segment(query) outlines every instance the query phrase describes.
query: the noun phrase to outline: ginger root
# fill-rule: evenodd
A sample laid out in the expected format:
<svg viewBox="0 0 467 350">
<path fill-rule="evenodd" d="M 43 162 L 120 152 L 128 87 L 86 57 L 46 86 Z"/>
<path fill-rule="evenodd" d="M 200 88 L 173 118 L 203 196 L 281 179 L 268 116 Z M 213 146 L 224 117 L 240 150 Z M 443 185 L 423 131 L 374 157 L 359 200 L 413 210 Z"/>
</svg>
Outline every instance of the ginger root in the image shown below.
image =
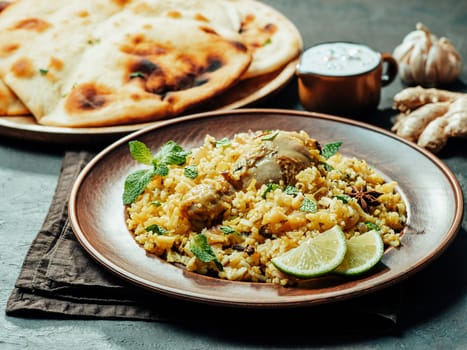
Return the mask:
<svg viewBox="0 0 467 350">
<path fill-rule="evenodd" d="M 467 94 L 432 88 L 426 89 L 419 86 L 405 89 L 398 93 L 394 98 L 394 108 L 399 110 L 400 114 L 396 118 L 392 131 L 398 135 L 419 145 L 435 153 L 441 150 L 445 145 L 450 137 L 467 137 Z"/>
</svg>

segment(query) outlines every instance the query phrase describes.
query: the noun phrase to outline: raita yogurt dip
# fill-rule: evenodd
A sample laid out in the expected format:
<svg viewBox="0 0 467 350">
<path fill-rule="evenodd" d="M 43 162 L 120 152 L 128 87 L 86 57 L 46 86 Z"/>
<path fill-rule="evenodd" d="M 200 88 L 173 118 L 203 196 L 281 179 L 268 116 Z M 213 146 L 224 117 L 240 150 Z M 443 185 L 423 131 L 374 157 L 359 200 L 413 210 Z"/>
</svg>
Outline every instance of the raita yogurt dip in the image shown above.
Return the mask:
<svg viewBox="0 0 467 350">
<path fill-rule="evenodd" d="M 325 43 L 317 45 L 306 50 L 302 55 L 298 69 L 302 73 L 311 73 L 329 76 L 347 76 L 361 74 L 373 69 L 380 63 L 381 55 L 365 45 L 343 42 L 334 42 L 332 43 Z"/>
</svg>

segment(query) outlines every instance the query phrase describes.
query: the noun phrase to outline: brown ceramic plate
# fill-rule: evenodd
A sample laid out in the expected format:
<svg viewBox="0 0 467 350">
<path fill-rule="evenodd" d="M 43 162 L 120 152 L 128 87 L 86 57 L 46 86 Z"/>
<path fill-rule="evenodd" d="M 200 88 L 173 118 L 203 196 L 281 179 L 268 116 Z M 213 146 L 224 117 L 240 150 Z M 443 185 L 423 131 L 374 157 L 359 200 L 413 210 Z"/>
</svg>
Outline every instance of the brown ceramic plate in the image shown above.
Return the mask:
<svg viewBox="0 0 467 350">
<path fill-rule="evenodd" d="M 331 302 L 357 296 L 387 287 L 411 275 L 425 266 L 440 254 L 453 239 L 460 226 L 463 210 L 463 200 L 460 186 L 452 172 L 437 158 L 413 144 L 409 143 L 389 132 L 363 123 L 337 117 L 298 111 L 250 109 L 232 111 L 212 112 L 194 115 L 172 120 L 138 131 L 119 140 L 101 152 L 90 162 L 79 176 L 72 189 L 69 206 L 69 211 L 72 227 L 80 243 L 100 264 L 128 281 L 156 292 L 180 298 L 207 303 L 241 307 L 287 307 Z M 351 279 L 340 277 L 325 277 L 306 281 L 298 287 L 287 287 L 271 284 L 226 281 L 185 271 L 145 252 L 133 239 L 126 227 L 124 219 L 124 208 L 121 200 L 124 180 L 127 175 L 139 167 L 130 155 L 127 143 L 131 140 L 139 140 L 149 145 L 154 152 L 168 140 L 173 140 L 188 149 L 201 145 L 205 136 L 209 134 L 217 138 L 229 137 L 238 132 L 266 129 L 304 130 L 324 144 L 329 142 L 342 141 L 341 153 L 364 159 L 387 179 L 398 181 L 400 191 L 408 205 L 408 224 L 402 238 L 402 248 L 387 250 L 379 267 L 370 274 Z"/>
<path fill-rule="evenodd" d="M 82 145 L 99 143 L 100 144 L 112 142 L 125 135 L 151 125 L 158 124 L 159 121 L 143 123 L 103 127 L 73 128 L 47 126 L 38 124 L 32 116 L 0 116 L 0 135 L 27 140 L 46 143 L 70 145 L 75 144 Z M 288 84 L 295 74 L 295 69 L 298 62 L 298 58 L 286 64 L 283 68 L 274 72 L 242 81 L 224 93 L 214 99 L 208 104 L 204 105 L 196 111 L 190 113 L 233 109 L 247 106 L 251 106 L 259 102 L 278 91 Z"/>
</svg>

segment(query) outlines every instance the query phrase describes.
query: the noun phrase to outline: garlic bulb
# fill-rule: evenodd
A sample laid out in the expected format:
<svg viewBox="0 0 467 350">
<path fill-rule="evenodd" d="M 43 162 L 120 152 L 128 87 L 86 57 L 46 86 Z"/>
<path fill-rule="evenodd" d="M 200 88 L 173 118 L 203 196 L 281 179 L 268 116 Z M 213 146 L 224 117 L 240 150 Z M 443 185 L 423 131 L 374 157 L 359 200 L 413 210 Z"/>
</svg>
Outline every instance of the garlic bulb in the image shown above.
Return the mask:
<svg viewBox="0 0 467 350">
<path fill-rule="evenodd" d="M 402 80 L 410 84 L 418 84 L 426 86 L 434 86 L 449 83 L 455 81 L 459 76 L 462 70 L 462 59 L 459 53 L 447 38 L 443 37 L 439 39 L 433 34 L 421 22 L 416 25 L 416 30 L 408 34 L 400 45 L 395 48 L 393 55 L 399 64 L 399 70 Z"/>
</svg>

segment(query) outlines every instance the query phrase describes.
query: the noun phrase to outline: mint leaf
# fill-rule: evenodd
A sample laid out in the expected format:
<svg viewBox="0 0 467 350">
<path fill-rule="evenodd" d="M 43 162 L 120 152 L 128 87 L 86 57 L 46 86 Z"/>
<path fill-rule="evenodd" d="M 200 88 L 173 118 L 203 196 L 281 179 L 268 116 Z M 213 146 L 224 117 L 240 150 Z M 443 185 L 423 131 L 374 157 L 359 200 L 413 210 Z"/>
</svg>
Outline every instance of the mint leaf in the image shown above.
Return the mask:
<svg viewBox="0 0 467 350">
<path fill-rule="evenodd" d="M 275 139 L 279 133 L 277 130 L 275 133 L 270 133 L 262 138 L 261 140 L 264 141 L 271 141 Z"/>
<path fill-rule="evenodd" d="M 130 79 L 135 78 L 146 78 L 146 74 L 145 74 L 142 72 L 136 71 L 138 72 L 133 72 L 129 74 Z"/>
<path fill-rule="evenodd" d="M 221 139 L 216 141 L 216 147 L 226 147 L 231 145 L 231 140 L 226 137 L 225 137 Z"/>
<path fill-rule="evenodd" d="M 299 194 L 301 192 L 296 187 L 291 185 L 287 185 L 284 190 L 284 192 L 285 194 L 295 196 Z"/>
<path fill-rule="evenodd" d="M 192 179 L 195 179 L 198 175 L 198 170 L 196 165 L 190 165 L 185 167 L 184 172 L 185 177 Z"/>
<path fill-rule="evenodd" d="M 148 232 L 152 232 L 158 235 L 164 235 L 168 233 L 168 231 L 163 227 L 157 224 L 152 224 L 154 225 L 150 225 L 144 229 Z"/>
<path fill-rule="evenodd" d="M 329 172 L 335 169 L 332 166 L 325 162 L 320 162 L 320 163 L 324 168 L 325 170 Z"/>
<path fill-rule="evenodd" d="M 342 195 L 335 195 L 334 197 L 340 200 L 345 204 L 349 202 L 351 199 L 352 198 L 348 195 L 344 194 Z"/>
<path fill-rule="evenodd" d="M 342 144 L 342 142 L 335 142 L 333 143 L 329 143 L 325 145 L 324 146 L 321 151 L 321 155 L 326 159 L 330 158 L 331 157 L 337 153 L 340 148 Z"/>
<path fill-rule="evenodd" d="M 317 212 L 317 202 L 312 199 L 305 197 L 299 209 L 299 210 L 304 212 L 313 213 Z"/>
<path fill-rule="evenodd" d="M 265 199 L 266 199 L 267 193 L 268 193 L 275 190 L 275 189 L 279 188 L 279 186 L 278 184 L 270 183 L 268 185 L 267 183 L 267 188 L 265 190 L 262 194 L 262 198 Z"/>
<path fill-rule="evenodd" d="M 143 170 L 139 170 L 133 173 L 129 174 L 125 180 L 124 185 L 124 190 L 122 198 L 125 205 L 133 203 L 137 198 L 144 190 L 153 177 L 155 172 L 151 169 L 145 169 Z"/>
<path fill-rule="evenodd" d="M 220 226 L 219 229 L 225 234 L 238 234 L 236 235 L 240 234 L 240 233 L 231 227 L 229 226 Z"/>
<path fill-rule="evenodd" d="M 161 163 L 171 165 L 181 165 L 186 162 L 186 158 L 190 153 L 183 150 L 183 148 L 173 141 L 169 141 L 165 144 L 164 144 L 154 157 L 153 163 L 157 164 Z"/>
<path fill-rule="evenodd" d="M 147 165 L 151 165 L 153 160 L 153 156 L 150 149 L 142 142 L 138 141 L 131 141 L 130 140 L 129 145 L 130 152 L 133 158 L 140 163 Z"/>
<path fill-rule="evenodd" d="M 217 258 L 214 252 L 209 244 L 207 237 L 203 234 L 198 234 L 192 238 L 190 245 L 190 250 L 197 258 L 203 262 L 209 262 L 214 261 L 214 262 L 219 270 L 222 271 L 223 267 Z"/>
<path fill-rule="evenodd" d="M 165 163 L 161 163 L 154 166 L 154 171 L 155 175 L 164 176 L 165 176 L 169 173 L 169 169 L 167 165 Z"/>
<path fill-rule="evenodd" d="M 366 225 L 368 229 L 373 230 L 380 231 L 380 227 L 378 225 L 371 222 L 365 222 L 365 226 Z"/>
</svg>

